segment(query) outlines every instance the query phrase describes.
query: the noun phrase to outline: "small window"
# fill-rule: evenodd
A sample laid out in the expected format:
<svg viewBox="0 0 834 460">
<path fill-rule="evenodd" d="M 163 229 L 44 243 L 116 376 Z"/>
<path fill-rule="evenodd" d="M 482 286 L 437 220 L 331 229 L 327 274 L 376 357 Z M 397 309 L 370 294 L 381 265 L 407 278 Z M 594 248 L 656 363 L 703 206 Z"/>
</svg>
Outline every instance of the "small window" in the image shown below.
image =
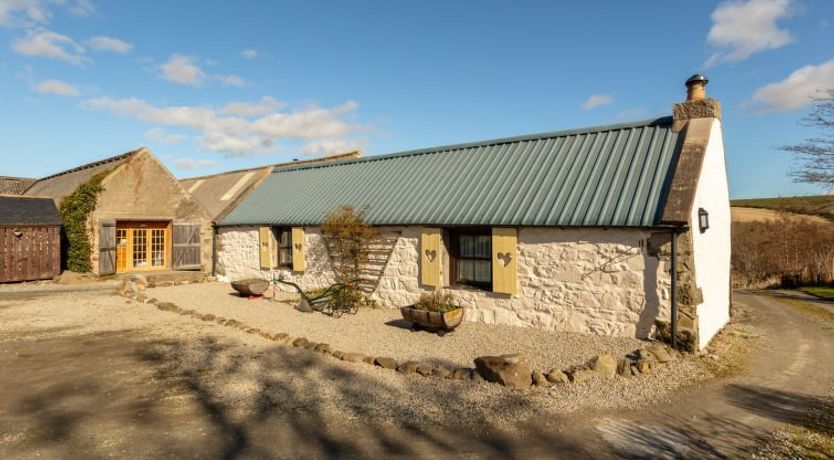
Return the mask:
<svg viewBox="0 0 834 460">
<path fill-rule="evenodd" d="M 292 253 L 292 232 L 290 228 L 272 228 L 277 242 L 277 259 L 279 267 L 292 267 L 292 262 L 293 258 Z"/>
<path fill-rule="evenodd" d="M 492 242 L 490 228 L 484 229 L 456 229 L 448 231 L 451 258 L 450 271 L 452 285 L 467 285 L 489 290 L 492 288 Z"/>
</svg>

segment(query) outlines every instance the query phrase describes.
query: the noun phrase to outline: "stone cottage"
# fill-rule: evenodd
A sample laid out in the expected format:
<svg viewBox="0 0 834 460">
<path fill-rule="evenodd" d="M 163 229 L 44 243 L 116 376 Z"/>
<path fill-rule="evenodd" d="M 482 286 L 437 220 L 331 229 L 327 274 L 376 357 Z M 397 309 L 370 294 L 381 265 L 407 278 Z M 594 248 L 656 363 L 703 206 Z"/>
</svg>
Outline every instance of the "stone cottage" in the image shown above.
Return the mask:
<svg viewBox="0 0 834 460">
<path fill-rule="evenodd" d="M 730 214 L 719 103 L 705 96 L 706 77 L 694 76 L 687 81 L 687 102 L 673 105 L 673 117 L 461 144 L 276 170 L 217 224 L 217 275 L 228 280 L 268 276 L 275 271 L 311 290 L 333 282 L 331 263 L 319 229 L 325 214 L 341 205 L 370 206 L 366 217 L 390 242 L 371 295 L 384 307 L 397 307 L 413 303 L 423 291 L 439 289 L 451 291 L 467 309 L 467 320 L 598 334 L 646 337 L 659 325 L 672 324 L 693 348 L 704 347 L 729 318 Z"/>
<path fill-rule="evenodd" d="M 26 190 L 25 195 L 48 197 L 53 199 L 57 204 L 93 178 L 101 179 L 102 192 L 98 195 L 96 206 L 88 216 L 88 229 L 92 245 L 90 256 L 94 273 L 100 275 L 125 272 L 140 272 L 174 270 L 190 270 L 211 271 L 212 251 L 212 229 L 210 214 L 172 175 L 146 147 L 140 149 L 61 172 L 38 180 Z"/>
</svg>

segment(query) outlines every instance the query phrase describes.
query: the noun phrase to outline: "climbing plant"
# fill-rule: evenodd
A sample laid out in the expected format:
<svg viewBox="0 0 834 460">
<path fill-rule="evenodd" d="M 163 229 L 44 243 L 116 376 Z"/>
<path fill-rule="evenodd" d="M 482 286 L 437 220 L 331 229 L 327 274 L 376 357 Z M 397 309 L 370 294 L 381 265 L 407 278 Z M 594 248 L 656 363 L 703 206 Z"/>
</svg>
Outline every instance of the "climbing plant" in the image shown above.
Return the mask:
<svg viewBox="0 0 834 460">
<path fill-rule="evenodd" d="M 379 237 L 374 227 L 365 222 L 365 215 L 368 210 L 367 206 L 357 210 L 348 205 L 343 205 L 327 213 L 321 228 L 322 234 L 326 241 L 333 265 L 334 270 L 338 281 L 346 284 L 355 284 L 356 280 L 362 278 L 363 266 L 368 263 L 370 247 Z"/>
<path fill-rule="evenodd" d="M 88 216 L 95 209 L 99 193 L 103 190 L 101 183 L 110 171 L 105 171 L 92 176 L 89 180 L 82 184 L 72 193 L 63 198 L 60 202 L 60 211 L 64 226 L 67 270 L 78 272 L 88 272 L 92 271 L 91 252 L 91 240 L 88 229 Z"/>
</svg>

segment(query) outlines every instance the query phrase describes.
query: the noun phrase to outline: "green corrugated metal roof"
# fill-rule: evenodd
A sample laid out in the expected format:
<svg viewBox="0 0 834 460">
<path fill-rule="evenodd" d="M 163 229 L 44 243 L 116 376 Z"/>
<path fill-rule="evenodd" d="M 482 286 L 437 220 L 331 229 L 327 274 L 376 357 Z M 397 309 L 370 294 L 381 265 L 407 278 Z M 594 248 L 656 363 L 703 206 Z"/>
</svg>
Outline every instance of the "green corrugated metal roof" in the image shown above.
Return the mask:
<svg viewBox="0 0 834 460">
<path fill-rule="evenodd" d="M 569 226 L 623 226 L 646 227 L 658 225 L 679 148 L 679 135 L 671 130 L 672 119 L 668 117 L 649 121 L 533 135 L 440 147 L 275 171 L 219 224 L 222 225 L 318 225 L 328 211 L 346 203 L 357 208 L 369 204 L 368 222 L 379 225 L 410 225 Z"/>
</svg>

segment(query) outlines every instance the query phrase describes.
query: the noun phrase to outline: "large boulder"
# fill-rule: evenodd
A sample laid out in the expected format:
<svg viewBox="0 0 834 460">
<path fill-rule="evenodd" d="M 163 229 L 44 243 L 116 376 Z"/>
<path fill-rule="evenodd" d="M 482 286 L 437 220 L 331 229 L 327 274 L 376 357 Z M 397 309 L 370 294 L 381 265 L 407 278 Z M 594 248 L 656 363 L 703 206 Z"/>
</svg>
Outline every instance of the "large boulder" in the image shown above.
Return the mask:
<svg viewBox="0 0 834 460">
<path fill-rule="evenodd" d="M 617 369 L 617 360 L 610 355 L 603 354 L 595 356 L 589 363 L 589 367 L 602 376 L 608 378 L 612 378 L 616 375 Z"/>
<path fill-rule="evenodd" d="M 663 344 L 659 343 L 655 343 L 647 348 L 648 353 L 649 353 L 660 363 L 666 363 L 672 360 L 672 356 L 670 354 L 668 350 Z"/>
<path fill-rule="evenodd" d="M 474 361 L 478 374 L 487 381 L 501 384 L 510 387 L 529 387 L 532 383 L 530 363 L 520 354 L 510 354 L 508 355 L 478 357 Z"/>
</svg>

